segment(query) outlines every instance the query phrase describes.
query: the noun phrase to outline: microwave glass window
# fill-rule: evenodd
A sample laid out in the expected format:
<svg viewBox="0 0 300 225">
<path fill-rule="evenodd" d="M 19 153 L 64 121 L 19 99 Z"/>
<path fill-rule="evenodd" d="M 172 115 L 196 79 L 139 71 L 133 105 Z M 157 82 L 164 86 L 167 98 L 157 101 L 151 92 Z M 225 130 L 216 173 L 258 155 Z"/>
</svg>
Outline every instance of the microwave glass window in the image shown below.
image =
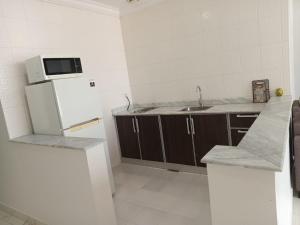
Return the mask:
<svg viewBox="0 0 300 225">
<path fill-rule="evenodd" d="M 61 58 L 57 59 L 51 58 L 45 58 L 44 61 L 44 65 L 46 73 L 46 75 L 55 75 L 66 74 L 77 73 L 82 71 L 81 66 L 82 65 L 78 65 L 78 61 L 76 64 L 76 60 L 73 58 Z M 77 59 L 77 61 L 79 60 L 80 62 L 80 59 Z"/>
</svg>

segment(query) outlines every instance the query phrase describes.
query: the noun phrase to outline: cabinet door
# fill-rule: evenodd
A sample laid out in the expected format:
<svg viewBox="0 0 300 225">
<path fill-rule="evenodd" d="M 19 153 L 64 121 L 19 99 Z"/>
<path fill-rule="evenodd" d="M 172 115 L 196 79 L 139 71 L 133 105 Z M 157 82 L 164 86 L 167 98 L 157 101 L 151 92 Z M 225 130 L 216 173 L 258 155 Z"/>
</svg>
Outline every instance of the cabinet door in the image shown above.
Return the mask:
<svg viewBox="0 0 300 225">
<path fill-rule="evenodd" d="M 233 146 L 237 146 L 246 134 L 248 130 L 249 129 L 231 129 L 232 144 Z"/>
<path fill-rule="evenodd" d="M 130 116 L 118 116 L 120 117 L 116 117 L 116 120 L 118 132 L 121 151 L 122 158 L 123 157 L 137 159 L 141 159 L 141 158 L 138 139 L 136 126 L 135 122 L 135 118 Z"/>
<path fill-rule="evenodd" d="M 189 115 L 173 115 L 171 116 L 161 116 L 162 123 L 163 133 L 165 148 L 166 160 L 168 163 L 172 163 L 190 165 L 195 165 L 194 153 L 193 146 L 191 131 L 189 120 Z"/>
<path fill-rule="evenodd" d="M 194 124 L 194 140 L 196 157 L 197 165 L 200 166 L 205 167 L 205 164 L 201 163 L 201 159 L 216 145 L 229 145 L 228 135 L 228 131 L 226 115 L 193 115 L 192 118 L 192 124 Z"/>
<path fill-rule="evenodd" d="M 163 153 L 161 140 L 159 123 L 158 116 L 137 116 L 136 118 L 136 122 L 137 124 L 140 143 L 141 152 L 143 161 L 144 160 L 148 160 L 153 161 L 163 162 Z"/>
</svg>

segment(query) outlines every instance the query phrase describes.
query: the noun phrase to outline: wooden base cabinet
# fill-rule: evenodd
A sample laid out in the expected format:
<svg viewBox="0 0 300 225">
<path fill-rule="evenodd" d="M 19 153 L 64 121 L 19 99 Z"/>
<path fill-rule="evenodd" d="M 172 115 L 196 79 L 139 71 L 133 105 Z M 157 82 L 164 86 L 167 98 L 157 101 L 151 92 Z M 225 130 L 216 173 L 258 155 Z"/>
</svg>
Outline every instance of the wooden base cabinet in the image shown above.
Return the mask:
<svg viewBox="0 0 300 225">
<path fill-rule="evenodd" d="M 259 113 L 233 113 L 231 114 L 230 115 L 230 128 L 231 132 L 232 146 L 237 146 L 246 134 L 249 129 L 255 121 L 259 115 Z"/>
<path fill-rule="evenodd" d="M 138 133 L 142 158 L 144 160 L 154 161 L 159 162 L 164 162 L 163 155 L 162 143 L 161 139 L 159 121 L 158 116 L 136 116 L 136 121 L 138 129 Z"/>
<path fill-rule="evenodd" d="M 140 159 L 159 162 L 164 162 L 163 153 L 161 139 L 159 121 L 158 116 L 120 116 L 116 118 L 117 126 L 122 157 L 136 159 Z"/>
<path fill-rule="evenodd" d="M 230 117 L 232 125 L 239 126 L 253 124 L 256 115 L 248 115 L 233 114 L 229 116 L 225 114 L 205 114 L 191 115 L 187 114 L 185 115 L 172 115 L 150 116 L 120 116 L 116 118 L 122 157 L 151 161 L 172 163 L 177 164 L 205 167 L 206 165 L 201 163 L 201 159 L 216 145 L 231 145 L 230 138 L 232 139 L 233 145 L 237 144 L 245 134 L 244 130 L 239 132 L 228 123 Z M 229 133 L 231 127 L 231 138 Z"/>
<path fill-rule="evenodd" d="M 229 140 L 227 123 L 227 119 L 225 114 L 219 114 L 221 115 L 214 114 L 216 115 L 195 115 L 191 116 L 193 129 L 194 130 L 193 135 L 195 149 L 196 159 L 197 165 L 205 167 L 206 164 L 201 163 L 201 159 L 216 145 L 229 145 Z"/>
<path fill-rule="evenodd" d="M 163 133 L 165 152 L 166 158 L 166 162 L 179 164 L 190 165 L 195 166 L 194 150 L 193 148 L 192 133 L 190 123 L 190 115 L 169 115 L 167 116 L 161 116 L 162 127 Z"/>
<path fill-rule="evenodd" d="M 122 157 L 137 159 L 141 159 L 138 136 L 137 135 L 137 129 L 136 124 L 135 117 L 131 116 L 118 116 L 120 117 L 116 117 L 116 123 L 119 137 L 119 141 L 121 150 L 121 153 Z"/>
</svg>

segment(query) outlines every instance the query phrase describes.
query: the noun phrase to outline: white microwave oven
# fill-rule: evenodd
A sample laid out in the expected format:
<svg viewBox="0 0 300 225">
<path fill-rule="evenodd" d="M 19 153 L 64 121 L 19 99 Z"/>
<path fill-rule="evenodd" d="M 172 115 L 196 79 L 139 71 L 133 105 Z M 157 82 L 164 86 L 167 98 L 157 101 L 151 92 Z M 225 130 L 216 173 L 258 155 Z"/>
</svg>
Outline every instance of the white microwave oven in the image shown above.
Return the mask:
<svg viewBox="0 0 300 225">
<path fill-rule="evenodd" d="M 26 67 L 28 79 L 29 83 L 34 83 L 43 82 L 48 80 L 61 79 L 81 76 L 83 72 L 81 63 L 81 59 L 78 57 L 53 57 L 41 56 L 37 56 L 26 61 Z"/>
</svg>

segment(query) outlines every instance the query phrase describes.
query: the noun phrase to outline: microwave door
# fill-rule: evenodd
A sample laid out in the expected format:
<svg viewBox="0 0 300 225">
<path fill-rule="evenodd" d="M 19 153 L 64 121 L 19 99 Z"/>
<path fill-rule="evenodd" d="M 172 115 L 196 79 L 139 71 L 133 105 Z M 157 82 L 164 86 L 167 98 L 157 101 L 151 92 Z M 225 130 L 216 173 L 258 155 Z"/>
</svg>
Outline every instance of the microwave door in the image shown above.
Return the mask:
<svg viewBox="0 0 300 225">
<path fill-rule="evenodd" d="M 81 62 L 80 58 L 44 58 L 43 61 L 45 70 L 45 74 L 48 76 L 60 75 L 71 74 L 82 73 L 82 69 Z"/>
</svg>

